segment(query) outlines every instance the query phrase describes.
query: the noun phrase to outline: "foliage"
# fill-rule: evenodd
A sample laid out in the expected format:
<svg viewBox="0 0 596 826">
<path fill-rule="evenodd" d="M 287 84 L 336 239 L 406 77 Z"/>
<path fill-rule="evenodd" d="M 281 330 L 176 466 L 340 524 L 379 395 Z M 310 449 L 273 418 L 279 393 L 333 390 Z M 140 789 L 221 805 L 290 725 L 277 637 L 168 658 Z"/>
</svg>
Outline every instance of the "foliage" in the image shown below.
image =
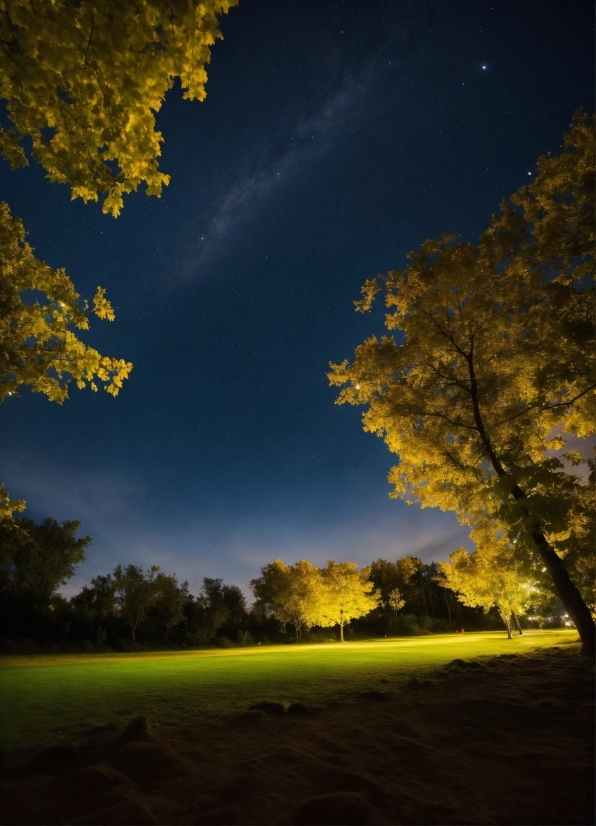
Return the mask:
<svg viewBox="0 0 596 826">
<path fill-rule="evenodd" d="M 159 572 L 156 578 L 156 595 L 151 611 L 159 626 L 165 630 L 165 640 L 167 640 L 170 630 L 181 623 L 184 619 L 184 607 L 189 595 L 187 580 L 180 584 L 175 575 L 169 575 Z"/>
<path fill-rule="evenodd" d="M 321 605 L 324 592 L 324 586 L 318 569 L 305 559 L 292 565 L 287 565 L 280 559 L 262 568 L 260 579 L 251 580 L 250 585 L 256 598 L 255 607 L 268 615 L 273 615 L 281 623 L 294 625 L 297 639 L 301 639 L 302 632 L 319 623 L 321 619 Z"/>
<path fill-rule="evenodd" d="M 316 625 L 324 627 L 340 625 L 340 641 L 344 642 L 344 626 L 353 619 L 368 613 L 378 605 L 378 597 L 371 593 L 374 587 L 368 578 L 369 570 L 365 569 L 359 572 L 355 563 L 328 561 L 326 568 L 320 569 L 305 560 L 289 565 L 277 560 L 262 569 L 260 578 L 251 581 L 251 587 L 256 598 L 254 609 L 274 616 L 282 624 L 291 623 L 295 627 L 297 639 L 301 639 L 303 631 Z"/>
<path fill-rule="evenodd" d="M 156 602 L 158 593 L 157 576 L 160 567 L 152 564 L 145 575 L 142 566 L 129 565 L 124 568 L 120 565 L 115 568 L 112 576 L 116 610 L 126 621 L 130 627 L 133 643 L 136 642 L 136 631 L 138 626 L 146 617 L 150 607 Z"/>
<path fill-rule="evenodd" d="M 528 578 L 527 574 L 516 559 L 514 550 L 505 538 L 493 540 L 479 545 L 472 554 L 461 548 L 450 554 L 450 563 L 439 563 L 438 567 L 447 585 L 458 594 L 459 598 L 467 605 L 480 607 L 487 611 L 495 605 L 510 637 L 513 624 L 517 615 L 525 614 L 525 609 L 535 597 L 537 589 L 536 582 Z"/>
<path fill-rule="evenodd" d="M 212 642 L 221 628 L 234 630 L 245 621 L 247 615 L 245 597 L 237 586 L 224 584 L 222 579 L 203 578 L 201 592 L 196 599 L 189 595 L 185 604 L 185 615 L 188 625 L 188 631 L 192 643 L 201 645 Z"/>
<path fill-rule="evenodd" d="M 27 0 L 0 0 L 0 78 L 0 94 L 5 100 L 13 128 L 0 131 L 0 147 L 13 168 L 27 164 L 23 143 L 31 142 L 31 155 L 43 166 L 50 180 L 71 185 L 72 197 L 94 202 L 104 194 L 103 211 L 117 216 L 123 206 L 123 195 L 145 183 L 147 194 L 160 196 L 163 184 L 169 184 L 169 176 L 158 170 L 162 136 L 155 128 L 155 117 L 175 79 L 179 77 L 185 99 L 204 99 L 211 45 L 222 38 L 217 17 L 237 4 L 237 0 L 136 0 L 98 0 L 34 2 Z"/>
<path fill-rule="evenodd" d="M 577 503 L 586 498 L 581 477 L 565 470 L 561 459 L 548 453 L 556 450 L 575 465 L 585 462 L 578 452 L 563 452 L 570 437 L 584 437 L 593 432 L 596 377 L 593 274 L 594 270 L 594 120 L 577 115 L 560 156 L 540 158 L 536 180 L 512 197 L 476 246 L 449 236 L 426 241 L 418 252 L 409 253 L 410 262 L 404 272 L 392 271 L 384 278 L 366 281 L 357 310 L 369 310 L 377 293 L 384 292 L 387 308 L 386 327 L 400 333 L 400 338 L 372 336 L 357 348 L 354 363 L 331 364 L 330 383 L 344 387 L 336 403 L 365 404 L 364 429 L 381 437 L 400 459 L 389 475 L 394 497 L 455 512 L 462 523 L 505 529 L 519 556 L 539 554 L 588 648 L 594 645 L 594 626 L 587 609 L 560 561 L 575 541 L 587 547 L 585 511 Z"/>
<path fill-rule="evenodd" d="M 50 517 L 39 524 L 28 518 L 0 521 L 0 586 L 5 595 L 9 594 L 19 597 L 25 597 L 32 606 L 47 608 L 59 586 L 64 584 L 73 576 L 75 567 L 85 560 L 85 550 L 91 542 L 89 535 L 78 539 L 75 535 L 82 522 L 74 520 L 60 523 Z"/>
<path fill-rule="evenodd" d="M 369 569 L 370 577 L 380 597 L 379 607 L 374 613 L 383 619 L 383 631 L 387 634 L 403 633 L 409 627 L 420 629 L 431 618 L 434 625 L 444 631 L 454 629 L 455 613 L 462 622 L 464 618 L 468 626 L 477 624 L 474 612 L 462 612 L 463 605 L 458 600 L 455 594 L 438 575 L 437 563 L 424 564 L 418 557 L 405 556 L 397 559 L 395 563 L 380 559 L 372 563 Z M 412 618 L 406 621 L 405 616 Z"/>
<path fill-rule="evenodd" d="M 0 525 L 3 520 L 12 520 L 13 516 L 15 512 L 21 512 L 25 510 L 26 504 L 23 500 L 11 500 L 7 491 L 4 483 L 0 483 Z"/>
<path fill-rule="evenodd" d="M 344 625 L 348 623 L 353 619 L 361 617 L 377 607 L 380 598 L 373 593 L 374 585 L 369 579 L 369 570 L 365 568 L 358 572 L 356 563 L 344 562 L 337 563 L 331 560 L 321 572 L 324 589 L 322 595 L 320 613 L 317 624 L 322 625 L 340 625 L 340 640 L 344 642 Z M 399 597 L 393 591 L 390 600 L 399 601 Z M 395 610 L 403 606 L 402 602 Z"/>
<path fill-rule="evenodd" d="M 81 389 L 88 385 L 96 392 L 101 383 L 107 392 L 116 397 L 133 364 L 103 355 L 80 341 L 75 331 L 89 329 L 89 315 L 87 302 L 82 303 L 64 270 L 53 270 L 34 256 L 34 251 L 25 240 L 25 233 L 21 220 L 11 217 L 7 204 L 0 204 L 0 249 L 2 253 L 0 267 L 0 401 L 27 388 L 44 394 L 52 401 L 62 403 L 68 394 L 68 386 L 72 380 Z M 101 319 L 114 320 L 114 312 L 102 288 L 98 288 L 91 312 Z"/>
<path fill-rule="evenodd" d="M 110 574 L 106 575 L 99 575 L 91 580 L 90 586 L 85 585 L 78 594 L 71 598 L 71 603 L 74 608 L 80 611 L 85 611 L 101 620 L 105 619 L 111 615 L 115 607 L 115 601 L 114 582 Z"/>
</svg>

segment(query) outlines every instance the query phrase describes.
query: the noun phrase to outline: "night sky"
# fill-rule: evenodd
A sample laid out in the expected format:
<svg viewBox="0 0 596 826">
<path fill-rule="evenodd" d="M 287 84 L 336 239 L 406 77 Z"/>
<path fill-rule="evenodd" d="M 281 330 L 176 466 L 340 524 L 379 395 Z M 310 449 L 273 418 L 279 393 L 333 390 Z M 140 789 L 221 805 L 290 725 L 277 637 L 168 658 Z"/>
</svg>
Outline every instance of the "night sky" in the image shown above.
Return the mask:
<svg viewBox="0 0 596 826">
<path fill-rule="evenodd" d="M 355 314 L 353 304 L 365 279 L 404 265 L 406 252 L 446 230 L 475 241 L 502 200 L 531 178 L 538 155 L 557 150 L 578 106 L 593 111 L 593 4 L 576 0 L 359 0 L 242 0 L 222 21 L 223 40 L 213 48 L 205 103 L 183 101 L 178 86 L 170 92 L 157 121 L 165 139 L 160 168 L 173 176 L 161 199 L 131 194 L 118 220 L 102 214 L 100 205 L 71 202 L 69 188 L 49 183 L 37 165 L 13 173 L 0 161 L 1 197 L 24 222 L 37 255 L 53 267 L 65 267 L 80 293 L 90 299 L 101 284 L 117 310 L 114 324 L 96 321 L 84 339 L 104 353 L 134 362 L 134 370 L 117 398 L 74 389 L 62 407 L 30 392 L 7 400 L 0 409 L 0 476 L 12 496 L 26 498 L 31 518 L 80 519 L 94 541 L 65 594 L 119 563 L 156 564 L 188 581 L 196 594 L 203 576 L 220 577 L 245 589 L 263 565 L 279 557 L 290 563 L 306 557 L 317 565 L 331 558 L 360 563 L 412 553 L 427 561 L 444 558 L 468 539 L 454 516 L 390 500 L 386 475 L 395 460 L 379 438 L 361 431 L 361 409 L 334 406 L 337 391 L 327 384 L 328 363 L 352 357 L 355 346 L 372 333 L 381 333 L 383 312 Z"/>
</svg>

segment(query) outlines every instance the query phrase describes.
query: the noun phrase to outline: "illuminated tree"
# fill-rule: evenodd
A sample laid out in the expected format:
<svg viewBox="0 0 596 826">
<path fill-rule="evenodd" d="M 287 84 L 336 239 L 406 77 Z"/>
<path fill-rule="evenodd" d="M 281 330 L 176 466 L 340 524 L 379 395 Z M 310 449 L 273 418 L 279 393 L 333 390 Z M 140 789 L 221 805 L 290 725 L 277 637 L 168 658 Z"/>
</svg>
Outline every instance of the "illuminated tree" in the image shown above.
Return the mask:
<svg viewBox="0 0 596 826">
<path fill-rule="evenodd" d="M 274 616 L 281 624 L 292 624 L 295 628 L 297 640 L 301 639 L 303 630 L 307 630 L 312 626 L 321 623 L 322 605 L 325 595 L 325 589 L 320 570 L 304 559 L 292 565 L 286 565 L 282 560 L 277 560 L 261 569 L 261 577 L 249 582 L 256 599 L 255 607 L 267 616 Z"/>
<path fill-rule="evenodd" d="M 4 483 L 0 483 L 0 525 L 3 520 L 12 520 L 14 512 L 21 512 L 25 510 L 26 504 L 23 500 L 11 500 L 8 491 L 6 491 Z"/>
<path fill-rule="evenodd" d="M 373 593 L 374 585 L 369 578 L 370 571 L 367 567 L 358 572 L 356 563 L 327 561 L 327 567 L 321 570 L 324 591 L 321 594 L 321 602 L 316 624 L 324 626 L 335 625 L 340 625 L 340 641 L 344 643 L 344 626 L 354 619 L 359 618 L 367 614 L 378 606 L 380 597 Z M 400 599 L 398 590 L 394 589 L 388 596 L 391 607 L 397 610 L 404 604 Z"/>
<path fill-rule="evenodd" d="M 51 181 L 70 184 L 73 198 L 95 201 L 104 194 L 103 211 L 117 216 L 123 206 L 123 195 L 146 183 L 146 194 L 160 196 L 163 184 L 169 184 L 169 177 L 158 169 L 162 135 L 155 128 L 155 117 L 175 79 L 179 77 L 185 100 L 203 100 L 212 45 L 222 37 L 217 16 L 228 11 L 239 0 L 83 0 L 0 0 L 0 95 L 5 101 L 13 127 L 0 131 L 0 147 L 14 169 L 28 163 L 23 144 L 31 141 L 31 156 L 42 165 Z"/>
<path fill-rule="evenodd" d="M 585 520 L 578 519 L 578 501 L 585 497 L 581 477 L 565 471 L 562 461 L 546 451 L 564 451 L 569 436 L 584 437 L 593 432 L 596 377 L 594 326 L 594 120 L 578 114 L 559 156 L 540 158 L 536 180 L 512 197 L 476 246 L 448 236 L 425 242 L 403 272 L 391 271 L 386 277 L 367 281 L 357 310 L 369 310 L 377 293 L 384 292 L 387 306 L 386 327 L 399 332 L 399 337 L 370 338 L 357 348 L 354 363 L 331 364 L 330 383 L 345 386 L 336 402 L 367 405 L 363 429 L 382 437 L 399 459 L 389 476 L 395 498 L 455 512 L 462 523 L 478 526 L 488 522 L 503 524 L 519 555 L 538 556 L 552 578 L 557 593 L 579 631 L 586 652 L 594 652 L 594 621 L 562 560 L 574 543 L 585 549 Z M 569 450 L 566 457 L 580 466 L 583 459 Z"/>
<path fill-rule="evenodd" d="M 21 220 L 11 217 L 7 204 L 0 204 L 0 249 L 2 253 L 0 263 L 0 401 L 27 388 L 45 394 L 48 399 L 62 403 L 68 394 L 68 386 L 73 380 L 79 388 L 89 387 L 96 391 L 101 384 L 110 395 L 116 396 L 133 367 L 129 362 L 104 356 L 77 337 L 76 331 L 89 329 L 88 303 L 82 301 L 64 270 L 53 270 L 34 256 L 34 251 L 25 240 L 25 233 Z M 101 319 L 114 320 L 114 312 L 102 288 L 98 288 L 91 312 Z"/>
<path fill-rule="evenodd" d="M 536 584 L 528 578 L 527 573 L 516 559 L 513 549 L 505 538 L 493 539 L 490 544 L 478 545 L 477 550 L 470 554 L 462 547 L 450 555 L 450 563 L 437 563 L 443 583 L 457 593 L 460 600 L 463 604 L 473 607 L 480 607 L 487 611 L 496 606 L 510 639 L 514 626 L 522 634 L 517 615 L 524 613 L 527 605 L 535 598 Z"/>
</svg>

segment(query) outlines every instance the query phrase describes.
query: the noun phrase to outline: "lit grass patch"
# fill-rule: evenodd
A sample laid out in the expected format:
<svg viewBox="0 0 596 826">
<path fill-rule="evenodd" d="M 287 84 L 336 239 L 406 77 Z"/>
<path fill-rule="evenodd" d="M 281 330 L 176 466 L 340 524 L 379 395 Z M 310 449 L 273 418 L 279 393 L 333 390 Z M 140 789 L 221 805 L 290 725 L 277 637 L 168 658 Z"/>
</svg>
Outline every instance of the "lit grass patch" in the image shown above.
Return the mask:
<svg viewBox="0 0 596 826">
<path fill-rule="evenodd" d="M 500 632 L 433 636 L 421 638 L 372 640 L 341 645 L 263 646 L 226 650 L 98 655 L 13 656 L 0 658 L 0 690 L 3 701 L 0 717 L 3 752 L 11 754 L 66 740 L 84 740 L 122 729 L 132 716 L 148 714 L 156 727 L 191 725 L 198 721 L 241 710 L 260 700 L 300 701 L 312 706 L 345 700 L 364 690 L 375 688 L 396 688 L 413 677 L 422 677 L 457 658 L 474 659 L 506 653 L 526 653 L 537 649 L 577 641 L 576 631 L 561 630 L 553 631 L 530 631 L 510 641 Z"/>
</svg>

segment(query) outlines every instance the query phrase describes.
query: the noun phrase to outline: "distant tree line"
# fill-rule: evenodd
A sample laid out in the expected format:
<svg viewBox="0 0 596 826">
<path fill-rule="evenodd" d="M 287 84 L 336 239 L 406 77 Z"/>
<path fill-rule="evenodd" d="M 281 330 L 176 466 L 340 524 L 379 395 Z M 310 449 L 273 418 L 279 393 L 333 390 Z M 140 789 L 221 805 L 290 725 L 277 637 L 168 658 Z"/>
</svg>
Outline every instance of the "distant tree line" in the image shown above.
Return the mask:
<svg viewBox="0 0 596 826">
<path fill-rule="evenodd" d="M 560 619 L 560 606 L 542 582 L 521 570 L 517 578 L 481 564 L 481 560 L 461 549 L 452 554 L 451 563 L 425 563 L 413 556 L 403 556 L 395 562 L 379 559 L 359 571 L 355 563 L 330 561 L 321 569 L 304 560 L 288 566 L 279 559 L 261 568 L 261 576 L 250 583 L 255 599 L 251 607 L 240 589 L 217 578 L 203 578 L 199 595 L 190 594 L 188 583 L 162 571 L 159 566 L 117 565 L 111 573 L 96 576 L 69 600 L 59 593 L 83 560 L 92 538 L 75 536 L 81 523 L 75 520 L 59 523 L 50 517 L 39 524 L 28 518 L 0 519 L 0 648 L 5 651 L 68 650 L 76 651 L 127 650 L 138 648 L 195 648 L 213 645 L 224 647 L 302 640 L 323 640 L 423 634 L 495 628 L 504 623 L 509 635 L 523 624 L 549 616 Z"/>
</svg>

